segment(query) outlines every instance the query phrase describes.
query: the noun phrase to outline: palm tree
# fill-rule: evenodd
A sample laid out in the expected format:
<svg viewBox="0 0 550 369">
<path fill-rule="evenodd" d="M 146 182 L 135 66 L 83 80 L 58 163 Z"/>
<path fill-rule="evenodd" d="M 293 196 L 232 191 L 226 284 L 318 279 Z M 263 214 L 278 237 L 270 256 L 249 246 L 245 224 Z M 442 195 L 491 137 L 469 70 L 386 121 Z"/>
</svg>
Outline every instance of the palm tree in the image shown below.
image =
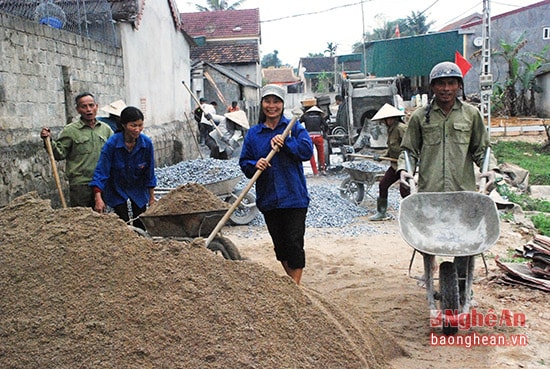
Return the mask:
<svg viewBox="0 0 550 369">
<path fill-rule="evenodd" d="M 230 10 L 234 10 L 242 4 L 242 3 L 247 0 L 239 0 L 230 5 L 229 5 L 227 1 L 223 0 L 206 0 L 207 6 L 204 6 L 199 4 L 195 4 L 196 8 L 200 11 L 217 11 Z"/>
<path fill-rule="evenodd" d="M 339 46 L 335 43 L 331 42 L 327 42 L 327 47 L 324 51 L 324 52 L 329 54 L 330 57 L 332 57 L 336 54 L 337 46 Z"/>
<path fill-rule="evenodd" d="M 412 11 L 410 16 L 406 17 L 407 35 L 421 35 L 426 34 L 431 26 L 435 22 L 427 22 L 426 17 L 422 12 L 415 13 L 417 12 Z"/>
</svg>

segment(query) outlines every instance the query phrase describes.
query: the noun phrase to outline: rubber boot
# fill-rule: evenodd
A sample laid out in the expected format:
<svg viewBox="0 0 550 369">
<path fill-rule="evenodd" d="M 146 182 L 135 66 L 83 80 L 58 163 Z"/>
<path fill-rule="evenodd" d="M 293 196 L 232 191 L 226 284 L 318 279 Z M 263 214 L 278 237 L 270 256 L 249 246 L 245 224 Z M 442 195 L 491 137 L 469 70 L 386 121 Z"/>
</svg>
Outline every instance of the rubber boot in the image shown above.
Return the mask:
<svg viewBox="0 0 550 369">
<path fill-rule="evenodd" d="M 388 200 L 383 198 L 377 198 L 377 214 L 376 214 L 368 219 L 371 221 L 378 221 L 385 220 L 389 219 L 389 218 L 386 213 Z"/>
</svg>

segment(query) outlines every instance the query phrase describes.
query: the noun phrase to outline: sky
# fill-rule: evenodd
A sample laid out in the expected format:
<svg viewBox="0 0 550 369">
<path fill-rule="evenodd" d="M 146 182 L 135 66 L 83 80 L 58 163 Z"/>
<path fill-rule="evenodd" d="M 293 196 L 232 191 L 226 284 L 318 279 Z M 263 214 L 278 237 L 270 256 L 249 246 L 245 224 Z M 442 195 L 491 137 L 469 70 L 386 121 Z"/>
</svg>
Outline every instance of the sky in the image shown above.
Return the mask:
<svg viewBox="0 0 550 369">
<path fill-rule="evenodd" d="M 246 9 L 259 8 L 261 27 L 261 58 L 277 49 L 279 59 L 285 64 L 297 67 L 300 57 L 306 57 L 310 53 L 324 53 L 329 42 L 337 45 L 336 55 L 351 54 L 353 44 L 360 42 L 363 33 L 381 27 L 384 22 L 407 17 L 414 13 L 424 12 L 427 22 L 435 22 L 430 29 L 435 31 L 470 14 L 483 12 L 483 0 L 330 0 L 244 0 L 238 9 Z M 539 2 L 541 0 L 490 0 L 491 17 L 497 15 Z M 205 0 L 188 1 L 184 0 L 175 0 L 180 12 L 196 12 L 195 4 L 206 6 Z M 233 4 L 236 0 L 228 0 L 228 4 Z"/>
</svg>

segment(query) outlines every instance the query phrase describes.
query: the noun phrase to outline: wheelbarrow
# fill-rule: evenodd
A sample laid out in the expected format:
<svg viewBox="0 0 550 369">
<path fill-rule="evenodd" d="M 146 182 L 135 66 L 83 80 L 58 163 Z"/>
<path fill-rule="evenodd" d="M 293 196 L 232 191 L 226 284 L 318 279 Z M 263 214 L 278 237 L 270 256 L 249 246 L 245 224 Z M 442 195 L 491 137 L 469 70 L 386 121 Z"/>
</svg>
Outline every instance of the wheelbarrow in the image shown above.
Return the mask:
<svg viewBox="0 0 550 369">
<path fill-rule="evenodd" d="M 151 215 L 141 214 L 139 217 L 145 226 L 146 230 L 146 236 L 154 238 L 156 237 L 176 239 L 180 239 L 192 242 L 194 238 L 208 236 L 216 226 L 227 210 L 226 208 L 203 211 L 199 211 L 170 215 Z M 218 234 L 216 237 L 207 247 L 212 251 L 221 253 L 224 258 L 230 260 L 240 260 L 242 259 L 237 248 L 232 241 Z"/>
<path fill-rule="evenodd" d="M 478 192 L 460 191 L 462 192 L 429 192 L 413 193 L 401 201 L 398 218 L 401 236 L 414 249 L 409 268 L 409 275 L 416 251 L 423 255 L 424 267 L 424 277 L 420 279 L 425 283 L 429 308 L 432 318 L 434 311 L 441 320 L 444 334 L 455 334 L 458 330 L 458 323 L 461 313 L 468 313 L 470 309 L 475 257 L 486 251 L 498 240 L 500 233 L 500 223 L 496 204 L 489 196 Z M 453 257 L 453 261 L 443 261 L 439 266 L 439 292 L 434 291 L 434 272 L 433 267 L 436 256 Z M 440 301 L 440 309 L 437 311 L 435 299 Z M 484 191 L 484 183 L 480 190 Z"/>
<path fill-rule="evenodd" d="M 341 183 L 339 189 L 341 197 L 358 205 L 364 200 L 365 193 L 374 198 L 369 192 L 374 183 L 383 175 L 388 168 L 375 163 L 364 161 L 348 161 L 341 164 L 348 175 Z"/>
<path fill-rule="evenodd" d="M 241 180 L 241 176 L 237 176 L 225 180 L 203 184 L 203 186 L 222 200 L 230 204 L 234 203 L 240 194 L 241 191 L 235 189 L 237 185 Z M 231 215 L 230 220 L 234 225 L 245 225 L 251 222 L 258 214 L 258 210 L 255 203 L 256 199 L 254 195 L 250 193 L 246 193 L 239 205 Z M 160 197 L 174 189 L 172 188 L 155 188 L 155 194 Z"/>
</svg>

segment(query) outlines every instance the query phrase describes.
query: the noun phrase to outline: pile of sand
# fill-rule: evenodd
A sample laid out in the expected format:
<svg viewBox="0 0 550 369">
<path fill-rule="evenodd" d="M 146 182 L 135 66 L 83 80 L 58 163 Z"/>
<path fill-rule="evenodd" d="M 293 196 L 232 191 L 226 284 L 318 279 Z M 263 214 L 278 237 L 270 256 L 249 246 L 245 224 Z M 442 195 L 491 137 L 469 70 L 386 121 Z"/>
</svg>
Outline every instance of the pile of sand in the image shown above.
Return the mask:
<svg viewBox="0 0 550 369">
<path fill-rule="evenodd" d="M 0 211 L 0 297 L 0 367 L 8 368 L 213 368 L 382 368 L 386 360 L 403 353 L 392 339 L 365 317 L 350 316 L 354 311 L 341 311 L 317 293 L 295 285 L 289 277 L 280 277 L 260 265 L 245 261 L 229 261 L 193 243 L 169 241 L 157 242 L 139 236 L 114 215 L 100 215 L 86 208 L 52 209 L 49 201 L 38 198 L 36 194 L 28 194 L 15 200 Z"/>
</svg>

